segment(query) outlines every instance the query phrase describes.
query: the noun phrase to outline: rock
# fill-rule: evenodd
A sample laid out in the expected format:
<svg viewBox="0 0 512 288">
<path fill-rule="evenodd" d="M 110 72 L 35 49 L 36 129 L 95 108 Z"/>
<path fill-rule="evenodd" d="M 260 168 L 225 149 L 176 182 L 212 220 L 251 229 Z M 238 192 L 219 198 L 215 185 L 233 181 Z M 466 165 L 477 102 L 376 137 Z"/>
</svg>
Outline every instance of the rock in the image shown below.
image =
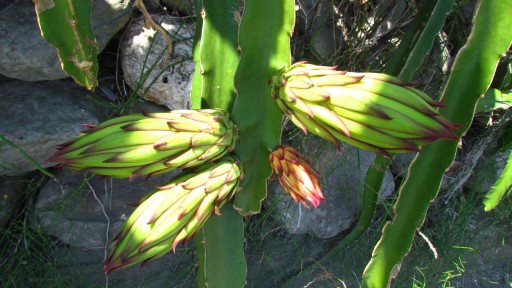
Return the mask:
<svg viewBox="0 0 512 288">
<path fill-rule="evenodd" d="M 18 0 L 0 10 L 0 51 L 0 74 L 10 77 L 26 81 L 52 80 L 68 77 L 63 71 L 55 49 L 41 37 L 34 8 L 34 4 L 30 1 Z M 132 10 L 132 1 L 106 0 L 93 1 L 92 21 L 93 29 L 101 52 L 108 42 L 130 19 Z"/>
<path fill-rule="evenodd" d="M 376 18 L 370 17 L 368 21 L 372 25 L 376 20 L 381 23 L 375 30 L 372 37 L 379 38 L 383 36 L 390 31 L 396 27 L 396 25 L 403 21 L 404 16 L 407 16 L 406 12 L 408 5 L 405 0 L 398 0 L 396 1 L 382 1 L 377 7 L 375 12 Z M 368 31 L 369 31 L 371 27 L 367 27 Z"/>
<path fill-rule="evenodd" d="M 321 238 L 330 238 L 349 228 L 356 218 L 359 211 L 360 201 L 366 172 L 375 157 L 374 153 L 363 151 L 348 145 L 344 145 L 341 154 L 336 150 L 335 146 L 320 138 L 312 135 L 304 138 L 303 143 L 294 142 L 293 146 L 304 154 L 321 176 L 321 187 L 326 200 L 316 209 L 308 209 L 297 203 L 293 202 L 292 198 L 277 184 L 270 185 L 268 205 L 277 205 L 278 217 L 283 223 L 288 233 L 301 234 L 306 233 Z M 394 190 L 394 184 L 392 174 L 387 170 L 381 192 L 381 197 L 388 197 Z"/>
<path fill-rule="evenodd" d="M 269 211 L 265 211 L 261 214 L 251 216 L 249 221 L 245 221 L 249 232 L 246 238 L 245 253 L 248 267 L 247 280 L 247 287 L 283 287 L 283 281 L 298 273 L 321 258 L 335 245 L 340 241 L 340 237 L 336 237 L 327 239 L 321 239 L 306 234 L 296 235 L 288 233 L 284 230 L 282 225 L 270 217 L 266 216 Z M 305 287 L 308 285 L 292 286 L 295 287 Z M 312 287 L 323 287 L 321 286 L 309 286 Z"/>
<path fill-rule="evenodd" d="M 310 50 L 315 57 L 323 63 L 332 63 L 336 55 L 336 51 L 342 48 L 344 44 L 344 40 L 340 31 L 335 27 L 331 25 L 325 24 L 317 29 L 313 34 L 310 41 Z"/>
<path fill-rule="evenodd" d="M 0 124 L 0 134 L 15 144 L 37 162 L 44 167 L 54 166 L 54 163 L 45 162 L 55 151 L 56 146 L 78 135 L 84 129 L 83 124 L 96 124 L 107 116 L 105 109 L 96 105 L 85 97 L 88 91 L 79 87 L 70 80 L 58 80 L 46 82 L 23 82 L 16 80 L 12 80 L 1 85 L 0 92 Z M 36 169 L 30 162 L 11 146 L 5 144 L 0 146 L 0 157 L 2 161 L 0 168 L 0 175 L 19 175 Z"/>
<path fill-rule="evenodd" d="M 162 35 L 154 30 L 143 28 L 143 19 L 134 20 L 127 29 L 125 41 L 122 50 L 122 64 L 126 81 L 131 87 L 147 100 L 167 106 L 170 110 L 179 109 L 188 109 L 190 105 L 190 95 L 192 78 L 195 67 L 192 57 L 192 45 L 194 32 L 193 25 L 186 24 L 179 18 L 157 15 L 152 18 L 159 23 L 168 31 L 173 43 L 173 52 L 169 56 L 167 43 Z"/>
<path fill-rule="evenodd" d="M 309 43 L 309 50 L 317 60 L 323 63 L 331 63 L 337 51 L 343 48 L 345 42 L 344 41 L 343 33 L 333 21 L 338 17 L 331 1 L 323 0 L 306 0 L 297 2 L 297 21 L 296 28 L 299 34 L 305 35 L 308 43 Z"/>
<path fill-rule="evenodd" d="M 101 177 L 94 177 L 88 180 L 85 174 L 71 170 L 65 169 L 56 172 L 57 181 L 50 182 L 42 188 L 36 202 L 38 225 L 45 233 L 56 237 L 62 242 L 71 246 L 89 249 L 104 249 L 107 241 L 111 240 L 120 230 L 124 222 L 135 208 L 127 205 L 135 203 L 141 199 L 143 195 L 168 182 L 177 172 L 160 175 L 145 181 L 144 177 L 139 177 L 131 182 L 126 179 L 108 179 Z"/>
<path fill-rule="evenodd" d="M 1 15 L 2 11 L 8 8 L 14 4 L 17 0 L 4 0 L 0 2 L 0 13 Z"/>
<path fill-rule="evenodd" d="M 149 288 L 172 287 L 195 287 L 194 262 L 195 250 L 191 242 L 185 247 L 178 247 L 175 254 L 169 253 L 146 264 L 141 269 L 140 265 L 135 265 L 113 272 L 107 276 L 102 273 L 103 267 L 102 262 L 105 256 L 104 251 L 100 250 L 90 250 L 82 248 L 70 247 L 59 247 L 56 257 L 57 262 L 54 268 L 59 278 L 65 283 L 61 286 L 70 287 L 142 287 Z"/>
<path fill-rule="evenodd" d="M 162 0 L 161 2 L 166 6 L 168 7 L 170 11 L 174 11 L 175 10 L 181 14 L 183 16 L 190 16 L 194 15 L 194 5 L 193 0 Z"/>
<path fill-rule="evenodd" d="M 20 206 L 25 196 L 25 192 L 26 184 L 24 181 L 24 177 L 1 177 L 0 180 L 0 228 L 4 228 L 13 218 L 16 211 Z"/>
<path fill-rule="evenodd" d="M 485 225 L 474 218 L 471 222 L 472 225 L 468 225 L 464 247 L 471 247 L 471 250 L 457 257 L 464 263 L 464 272 L 462 277 L 455 277 L 450 283 L 452 287 L 479 288 L 510 287 L 511 282 L 509 276 L 512 269 L 512 264 L 510 260 L 512 257 L 512 246 L 510 240 L 512 236 L 512 227 L 509 221 L 500 225 L 487 218 Z M 479 224 L 477 227 L 471 227 L 475 224 Z"/>
</svg>

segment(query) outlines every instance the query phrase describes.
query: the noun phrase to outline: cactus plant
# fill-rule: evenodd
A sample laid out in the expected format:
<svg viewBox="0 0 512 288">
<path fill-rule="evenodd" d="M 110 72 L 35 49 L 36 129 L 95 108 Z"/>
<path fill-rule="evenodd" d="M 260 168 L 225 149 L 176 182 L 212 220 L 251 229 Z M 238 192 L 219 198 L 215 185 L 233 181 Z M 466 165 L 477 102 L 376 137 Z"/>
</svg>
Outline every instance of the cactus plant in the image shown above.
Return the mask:
<svg viewBox="0 0 512 288">
<path fill-rule="evenodd" d="M 39 0 L 34 2 L 42 37 L 56 48 L 64 71 L 72 77 L 79 84 L 89 89 L 94 89 L 97 85 L 98 64 L 97 60 L 98 48 L 91 24 L 91 0 L 77 1 L 58 0 L 48 1 Z"/>
<path fill-rule="evenodd" d="M 63 165 L 113 177 L 126 177 L 167 172 L 178 167 L 185 168 L 200 165 L 144 199 L 122 230 L 105 268 L 110 271 L 139 262 L 153 259 L 174 249 L 175 244 L 195 234 L 199 263 L 197 282 L 199 287 L 244 287 L 247 268 L 243 251 L 243 216 L 258 213 L 266 193 L 266 182 L 273 169 L 288 192 L 297 200 L 310 202 L 315 208 L 323 198 L 315 173 L 305 159 L 288 146 L 280 146 L 281 123 L 283 114 L 304 131 L 314 133 L 336 144 L 342 140 L 361 148 L 386 155 L 379 156 L 368 173 L 362 222 L 352 239 L 358 238 L 371 219 L 376 196 L 369 196 L 368 190 L 378 190 L 386 167 L 395 153 L 423 150 L 412 165 L 396 204 L 394 220 L 384 228 L 382 237 L 365 272 L 363 285 L 367 287 L 384 287 L 389 284 L 390 276 L 410 247 L 414 233 L 421 225 L 430 202 L 435 198 L 442 175 L 453 159 L 458 139 L 468 129 L 478 97 L 484 93 L 492 78 L 498 58 L 511 45 L 510 17 L 506 17 L 512 6 L 510 1 L 483 0 L 479 2 L 473 31 L 466 48 L 461 52 L 442 97 L 443 106 L 409 85 L 409 81 L 443 22 L 453 1 L 433 1 L 425 5 L 414 25 L 425 28 L 420 33 L 410 32 L 388 68 L 388 74 L 400 75 L 401 79 L 386 74 L 342 72 L 332 67 L 317 66 L 301 62 L 291 65 L 290 37 L 293 30 L 295 8 L 293 0 L 224 0 L 214 4 L 210 1 L 196 0 L 197 24 L 194 53 L 196 67 L 191 98 L 193 111 L 175 111 L 161 114 L 131 115 L 107 121 L 65 145 L 52 159 Z M 492 21 L 498 35 L 492 38 L 485 30 L 485 21 Z M 85 84 L 93 88 L 95 75 L 82 71 Z M 232 158 L 220 158 L 232 151 L 243 165 L 243 173 Z M 53 8 L 35 2 L 42 21 L 44 12 Z M 78 37 L 68 37 L 64 42 L 73 43 Z M 481 71 L 480 77 L 473 76 L 472 71 Z M 51 27 L 41 24 L 43 33 Z M 440 138 L 449 141 L 430 143 Z M 232 205 L 223 205 L 233 197 Z M 91 14 L 87 7 L 80 12 Z M 175 119 L 184 116 L 188 122 Z M 213 215 L 222 206 L 219 216 Z"/>
</svg>

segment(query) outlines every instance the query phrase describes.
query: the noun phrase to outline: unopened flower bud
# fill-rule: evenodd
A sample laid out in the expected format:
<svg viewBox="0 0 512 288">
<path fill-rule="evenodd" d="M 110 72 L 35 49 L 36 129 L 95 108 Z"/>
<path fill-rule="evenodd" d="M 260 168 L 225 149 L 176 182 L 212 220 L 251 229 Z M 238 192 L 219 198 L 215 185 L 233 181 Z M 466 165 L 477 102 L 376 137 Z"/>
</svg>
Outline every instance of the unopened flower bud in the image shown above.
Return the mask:
<svg viewBox="0 0 512 288">
<path fill-rule="evenodd" d="M 239 163 L 230 157 L 226 157 L 215 163 L 208 163 L 186 172 L 176 178 L 166 185 L 159 188 L 148 196 L 143 198 L 140 204 L 125 223 L 121 231 L 116 237 L 116 242 L 109 256 L 104 264 L 104 271 L 108 273 L 140 262 L 147 262 L 159 257 L 175 249 L 177 244 L 188 239 L 197 233 L 207 219 L 228 201 L 236 193 L 239 182 L 242 176 L 242 171 Z"/>
<path fill-rule="evenodd" d="M 339 147 L 338 139 L 344 141 L 359 148 L 388 155 L 404 152 L 419 151 L 419 147 L 439 139 L 459 139 L 452 130 L 458 127 L 438 113 L 435 107 L 441 105 L 431 99 L 427 95 L 395 77 L 377 73 L 354 73 L 343 71 L 337 71 L 335 67 L 316 66 L 304 62 L 300 62 L 283 69 L 270 81 L 274 84 L 273 95 L 280 110 L 290 117 L 291 121 L 305 132 L 309 131 L 334 143 Z"/>
<path fill-rule="evenodd" d="M 57 162 L 62 166 L 111 177 L 133 177 L 143 175 L 154 175 L 170 171 L 179 168 L 193 167 L 219 158 L 233 149 L 238 139 L 238 132 L 236 127 L 230 119 L 229 114 L 219 109 L 207 109 L 203 110 L 177 110 L 165 113 L 135 114 L 114 118 L 99 124 L 72 140 L 60 146 L 60 150 L 47 161 Z"/>
<path fill-rule="evenodd" d="M 296 150 L 292 146 L 283 145 L 272 151 L 269 157 L 270 164 L 273 171 L 277 176 L 280 184 L 291 196 L 296 202 L 300 201 L 304 206 L 309 208 L 306 202 L 307 201 L 316 208 L 324 199 L 318 180 L 318 174 L 305 158 Z"/>
</svg>

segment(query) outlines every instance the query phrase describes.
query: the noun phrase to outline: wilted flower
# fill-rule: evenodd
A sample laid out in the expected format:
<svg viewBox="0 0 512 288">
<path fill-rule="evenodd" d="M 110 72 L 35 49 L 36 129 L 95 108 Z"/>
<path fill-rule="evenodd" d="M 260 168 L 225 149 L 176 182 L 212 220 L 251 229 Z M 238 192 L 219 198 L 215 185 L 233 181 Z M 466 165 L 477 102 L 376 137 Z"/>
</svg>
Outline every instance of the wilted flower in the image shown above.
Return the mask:
<svg viewBox="0 0 512 288">
<path fill-rule="evenodd" d="M 47 161 L 58 162 L 62 166 L 112 177 L 131 177 L 164 173 L 174 169 L 191 167 L 220 158 L 229 151 L 233 150 L 238 138 L 237 128 L 230 119 L 229 114 L 219 109 L 207 109 L 203 110 L 178 110 L 165 113 L 134 114 L 111 119 L 100 124 L 85 132 L 76 138 L 60 146 L 60 150 Z"/>
<path fill-rule="evenodd" d="M 304 206 L 309 208 L 305 201 L 309 202 L 316 208 L 324 199 L 318 180 L 318 174 L 303 156 L 291 146 L 283 145 L 271 152 L 269 159 L 272 170 L 278 177 L 279 182 L 284 189 L 289 193 L 296 202 L 300 201 Z"/>
<path fill-rule="evenodd" d="M 116 238 L 116 243 L 104 264 L 104 271 L 108 273 L 140 262 L 147 262 L 162 256 L 175 248 L 177 244 L 192 237 L 202 226 L 205 221 L 234 195 L 242 175 L 241 168 L 238 163 L 228 156 L 217 163 L 208 163 L 198 167 L 194 170 L 183 174 L 141 200 L 140 204 L 125 223 L 121 231 Z"/>
<path fill-rule="evenodd" d="M 437 113 L 434 107 L 442 106 L 419 90 L 412 88 L 410 84 L 388 75 L 376 73 L 356 73 L 337 71 L 335 67 L 316 66 L 304 62 L 300 62 L 282 70 L 271 80 L 274 86 L 273 95 L 281 111 L 289 116 L 293 123 L 305 132 L 309 131 L 334 143 L 339 146 L 338 139 L 362 149 L 382 153 L 388 156 L 393 153 L 419 151 L 419 147 L 439 139 L 459 139 L 452 130 L 458 127 Z"/>
</svg>

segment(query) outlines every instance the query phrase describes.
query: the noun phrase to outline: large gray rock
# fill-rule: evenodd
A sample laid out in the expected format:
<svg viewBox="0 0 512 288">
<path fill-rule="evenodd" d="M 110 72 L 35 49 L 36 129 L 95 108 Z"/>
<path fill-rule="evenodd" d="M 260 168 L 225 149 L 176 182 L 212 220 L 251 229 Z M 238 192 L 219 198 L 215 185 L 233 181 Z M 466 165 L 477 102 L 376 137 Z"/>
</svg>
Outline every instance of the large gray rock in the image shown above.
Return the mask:
<svg viewBox="0 0 512 288">
<path fill-rule="evenodd" d="M 0 56 L 0 74 L 13 78 L 28 81 L 51 80 L 64 78 L 68 75 L 62 71 L 61 66 L 56 50 L 42 38 L 34 8 L 34 4 L 30 1 L 18 0 L 11 5 L 5 6 L 0 12 Z M 133 1 L 109 0 L 93 0 L 92 25 L 100 51 L 104 48 L 113 36 L 127 23 L 131 16 Z"/>
<path fill-rule="evenodd" d="M 303 1 L 297 1 L 296 28 L 299 35 L 304 35 L 307 42 L 309 50 L 317 60 L 323 63 L 332 63 L 338 51 L 343 48 L 345 44 L 345 40 L 343 32 L 335 22 L 340 17 L 338 12 L 334 7 L 331 1 L 327 0 L 305 0 Z"/>
<path fill-rule="evenodd" d="M 261 214 L 251 216 L 250 220 L 246 221 L 247 229 L 245 251 L 248 266 L 247 283 L 246 287 L 282 287 L 283 281 L 291 277 L 297 273 L 301 273 L 303 269 L 320 259 L 335 245 L 340 241 L 340 237 L 335 237 L 327 239 L 322 239 L 305 234 L 298 235 L 287 233 L 283 228 L 282 224 L 267 216 L 268 211 Z M 303 287 L 306 285 L 301 285 L 296 287 Z"/>
<path fill-rule="evenodd" d="M 376 28 L 371 37 L 377 39 L 381 37 L 396 27 L 399 23 L 403 23 L 408 15 L 406 12 L 408 5 L 405 0 L 396 0 L 394 1 L 381 1 L 377 7 L 376 6 L 375 17 L 370 17 L 368 21 L 368 27 L 364 29 L 368 29 L 369 32 L 371 27 L 377 20 L 381 24 Z"/>
<path fill-rule="evenodd" d="M 326 200 L 316 208 L 307 209 L 301 204 L 293 202 L 292 198 L 277 184 L 270 185 L 268 205 L 276 205 L 278 218 L 282 221 L 287 231 L 296 234 L 306 233 L 321 238 L 330 238 L 349 228 L 356 218 L 359 210 L 364 180 L 368 169 L 375 157 L 374 153 L 363 151 L 348 145 L 343 145 L 342 153 L 336 150 L 335 146 L 321 138 L 311 135 L 300 141 L 294 141 L 293 145 L 310 161 L 321 177 L 321 187 Z M 386 171 L 386 175 L 380 192 L 382 197 L 388 197 L 394 190 L 394 184 L 392 175 L 390 171 Z"/>
<path fill-rule="evenodd" d="M 58 80 L 46 82 L 24 82 L 13 80 L 0 85 L 0 124 L 0 134 L 15 144 L 43 167 L 48 167 L 56 164 L 44 161 L 56 152 L 56 146 L 78 135 L 84 129 L 83 124 L 97 124 L 99 120 L 106 118 L 107 114 L 103 107 L 99 107 L 85 97 L 88 91 L 79 87 L 70 80 Z M 9 145 L 1 142 L 0 149 L 0 175 L 19 175 L 36 169 L 32 164 L 16 150 Z"/>
<path fill-rule="evenodd" d="M 175 173 L 169 173 L 145 180 L 142 176 L 130 182 L 126 179 L 109 179 L 102 177 L 94 177 L 87 180 L 85 174 L 67 169 L 57 171 L 56 176 L 59 181 L 51 181 L 41 189 L 36 202 L 38 225 L 45 233 L 56 237 L 61 241 L 71 246 L 89 249 L 105 249 L 106 243 L 118 233 L 124 222 L 135 208 L 128 205 L 138 202 L 142 196 L 160 186 L 165 185 Z"/>
<path fill-rule="evenodd" d="M 129 85 L 147 100 L 166 106 L 170 109 L 188 109 L 190 105 L 190 95 L 192 78 L 195 67 L 192 57 L 192 47 L 194 31 L 193 25 L 184 23 L 182 19 L 168 16 L 153 15 L 153 19 L 166 29 L 173 43 L 173 51 L 169 54 L 166 39 L 154 30 L 143 27 L 143 19 L 138 19 L 132 22 L 127 28 L 122 50 L 122 63 L 125 79 Z"/>
<path fill-rule="evenodd" d="M 57 260 L 54 268 L 63 284 L 56 287 L 84 287 L 91 288 L 114 287 L 139 287 L 150 288 L 173 287 L 195 287 L 195 278 L 194 271 L 195 251 L 191 242 L 185 247 L 178 247 L 175 254 L 169 253 L 147 264 L 142 265 L 134 265 L 130 267 L 113 272 L 107 276 L 102 273 L 103 267 L 102 263 L 105 256 L 104 251 L 87 249 L 74 247 L 59 247 L 56 256 Z"/>
</svg>

